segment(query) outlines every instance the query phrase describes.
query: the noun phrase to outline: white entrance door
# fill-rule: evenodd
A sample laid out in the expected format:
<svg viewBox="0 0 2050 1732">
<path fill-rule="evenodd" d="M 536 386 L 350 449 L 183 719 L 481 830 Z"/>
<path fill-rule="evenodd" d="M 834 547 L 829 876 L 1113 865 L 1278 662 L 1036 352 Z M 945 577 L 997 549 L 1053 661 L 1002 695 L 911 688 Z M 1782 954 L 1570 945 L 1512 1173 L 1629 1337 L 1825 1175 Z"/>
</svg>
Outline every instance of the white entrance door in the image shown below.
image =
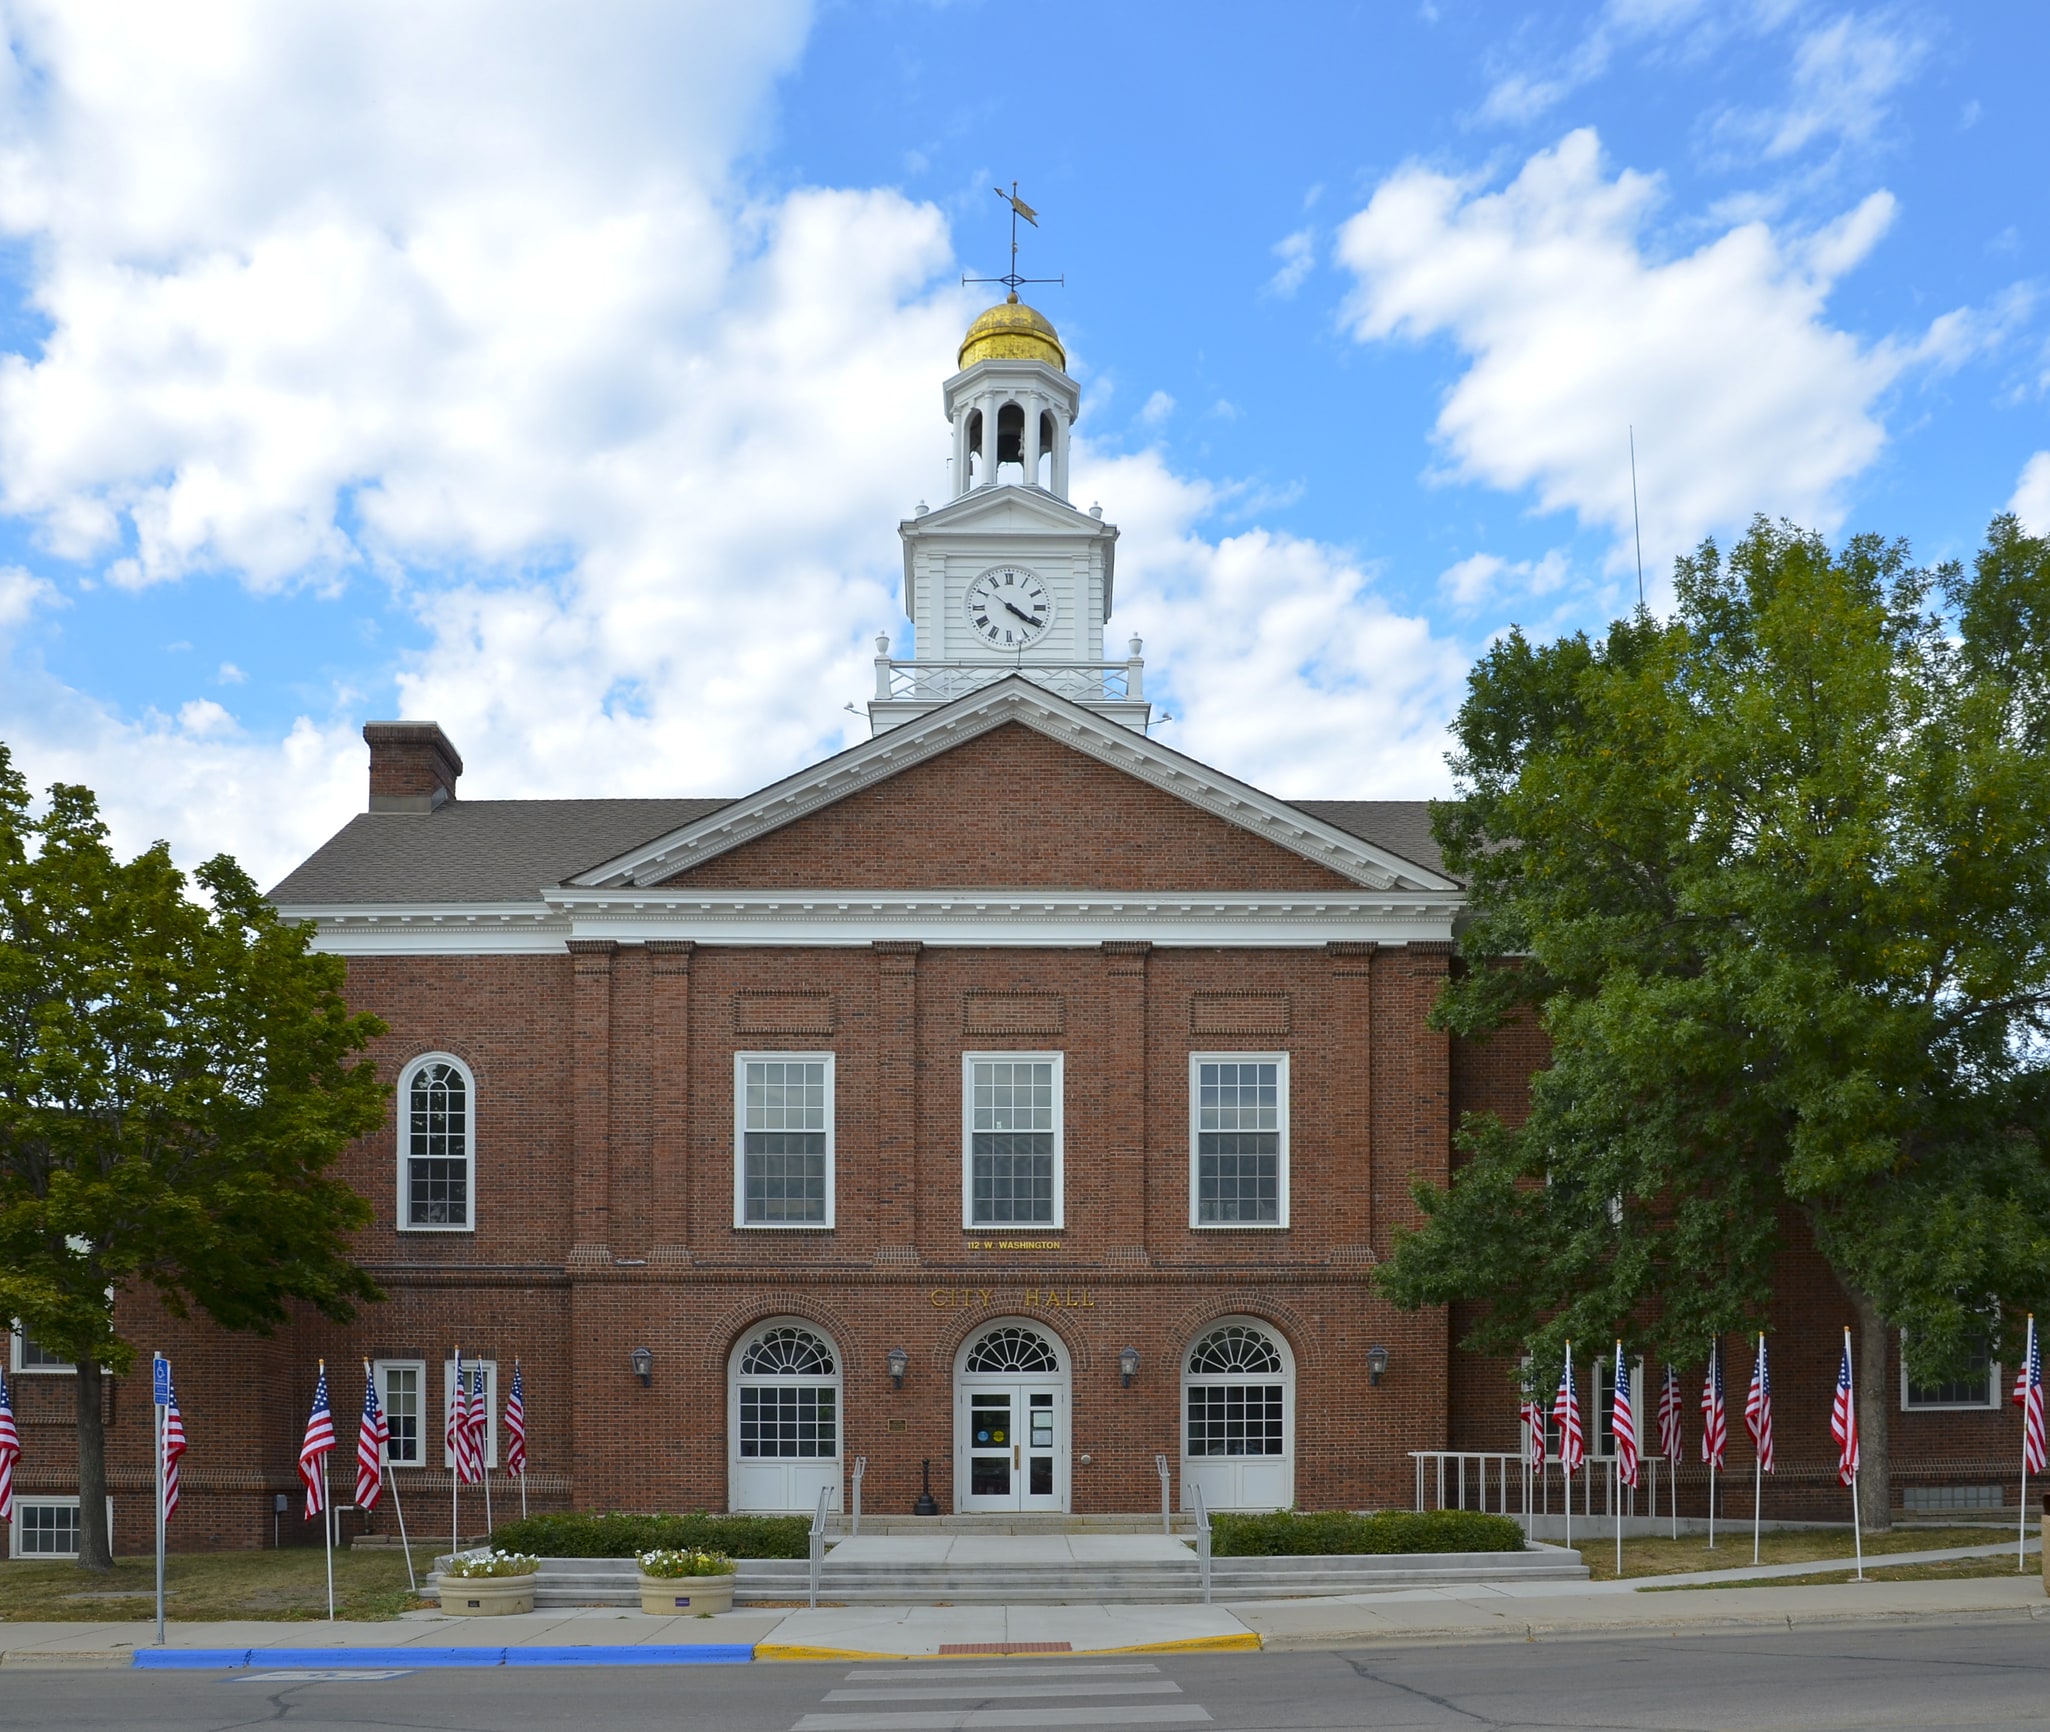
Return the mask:
<svg viewBox="0 0 2050 1732">
<path fill-rule="evenodd" d="M 1208 1510 L 1266 1510 L 1288 1508 L 1293 1502 L 1294 1382 L 1292 1360 L 1280 1336 L 1252 1318 L 1216 1326 L 1194 1344 L 1183 1367 L 1184 1421 L 1181 1483 L 1183 1508 L 1193 1508 L 1192 1488 L 1200 1486 Z"/>
<path fill-rule="evenodd" d="M 1066 1456 L 1064 1393 L 1057 1385 L 1022 1383 L 967 1386 L 960 1391 L 968 1483 L 959 1506 L 965 1511 L 1061 1510 L 1065 1508 Z"/>
<path fill-rule="evenodd" d="M 956 1379 L 955 1509 L 962 1512 L 1035 1511 L 1065 1512 L 1070 1502 L 1068 1373 L 1054 1339 L 1025 1324 L 1000 1324 L 985 1331 L 964 1349 Z"/>
</svg>

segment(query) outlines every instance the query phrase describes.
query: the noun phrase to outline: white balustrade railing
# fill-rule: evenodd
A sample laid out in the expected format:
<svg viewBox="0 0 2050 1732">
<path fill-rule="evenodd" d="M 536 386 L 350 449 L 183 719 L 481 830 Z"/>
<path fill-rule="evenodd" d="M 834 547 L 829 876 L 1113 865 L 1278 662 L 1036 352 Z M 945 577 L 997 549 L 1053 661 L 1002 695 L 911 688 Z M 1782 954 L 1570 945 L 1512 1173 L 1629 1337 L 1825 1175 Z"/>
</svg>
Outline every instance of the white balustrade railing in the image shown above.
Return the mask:
<svg viewBox="0 0 2050 1732">
<path fill-rule="evenodd" d="M 1542 1471 L 1532 1469 L 1522 1452 L 1446 1451 L 1409 1451 L 1415 1466 L 1415 1510 L 1467 1508 L 1525 1518 L 1552 1514 L 1552 1482 L 1560 1476 L 1556 1458 Z M 1621 1485 L 1614 1456 L 1584 1456 L 1573 1510 L 1582 1520 L 1636 1518 L 1641 1491 L 1645 1516 L 1657 1516 L 1661 1499 L 1659 1482 L 1662 1465 L 1668 1469 L 1667 1504 L 1672 1501 L 1669 1465 L 1654 1455 L 1639 1458 L 1640 1486 Z M 1562 1493 L 1559 1513 L 1566 1513 L 1566 1498 Z"/>
<path fill-rule="evenodd" d="M 893 659 L 876 657 L 875 701 L 945 703 L 1017 675 L 1075 702 L 1143 702 L 1143 659 L 1137 656 L 1121 661 L 1085 662 L 1037 662 L 1022 659 L 1010 662 L 942 662 Z"/>
</svg>

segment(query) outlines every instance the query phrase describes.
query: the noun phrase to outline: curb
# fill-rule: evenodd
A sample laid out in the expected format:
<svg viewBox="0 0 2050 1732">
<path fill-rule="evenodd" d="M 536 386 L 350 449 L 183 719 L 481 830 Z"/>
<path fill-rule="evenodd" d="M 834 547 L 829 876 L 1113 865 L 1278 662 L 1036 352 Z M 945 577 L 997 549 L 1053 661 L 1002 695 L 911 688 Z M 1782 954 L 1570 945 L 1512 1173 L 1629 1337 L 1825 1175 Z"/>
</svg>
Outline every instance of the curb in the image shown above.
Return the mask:
<svg viewBox="0 0 2050 1732">
<path fill-rule="evenodd" d="M 1017 1659 L 1066 1661 L 1122 1654 L 1187 1653 L 1260 1650 L 1264 1644 L 1259 1634 L 1248 1632 L 1049 1654 L 1045 1653 L 1005 1656 Z M 959 1660 L 986 1661 L 992 1656 L 982 1654 L 899 1653 L 848 1649 L 804 1644 L 764 1643 L 755 1647 L 754 1658 L 761 1662 L 798 1661 L 866 1662 L 877 1661 L 931 1661 L 943 1663 Z"/>
<path fill-rule="evenodd" d="M 1406 1630 L 1349 1630 L 1266 1635 L 1262 1647 L 1273 1652 L 1336 1651 L 1364 1647 L 1437 1646 L 1641 1637 L 1662 1639 L 1767 1632 L 1797 1634 L 1811 1631 L 1899 1628 L 1912 1625 L 1946 1627 L 1985 1623 L 2028 1624 L 2050 1619 L 2050 1609 L 1992 1607 L 1979 1609 L 1721 1617 L 1654 1623 L 1640 1621 L 1531 1623 L 1505 1623 L 1493 1628 L 1459 1626 Z"/>
<path fill-rule="evenodd" d="M 165 1670 L 273 1668 L 310 1669 L 415 1669 L 566 1666 L 584 1667 L 743 1664 L 755 1659 L 755 1649 L 749 1644 L 708 1644 L 686 1645 L 621 1644 L 601 1646 L 425 1647 L 138 1649 L 132 1656 L 135 1669 Z"/>
</svg>

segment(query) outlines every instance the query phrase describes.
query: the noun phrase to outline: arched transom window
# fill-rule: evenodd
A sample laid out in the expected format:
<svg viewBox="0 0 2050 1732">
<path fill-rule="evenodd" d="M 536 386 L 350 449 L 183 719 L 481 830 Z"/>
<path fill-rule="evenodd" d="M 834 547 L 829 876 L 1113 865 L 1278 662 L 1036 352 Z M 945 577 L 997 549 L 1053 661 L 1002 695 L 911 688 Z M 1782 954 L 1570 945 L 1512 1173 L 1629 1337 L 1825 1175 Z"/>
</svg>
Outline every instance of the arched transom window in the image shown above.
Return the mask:
<svg viewBox="0 0 2050 1732">
<path fill-rule="evenodd" d="M 765 1329 L 748 1343 L 742 1354 L 738 1374 L 738 1453 L 742 1459 L 831 1459 L 839 1454 L 839 1376 L 834 1349 L 824 1338 L 804 1327 L 785 1324 Z"/>
<path fill-rule="evenodd" d="M 1209 1331 L 1192 1346 L 1187 1363 L 1187 1455 L 1191 1457 L 1279 1456 L 1286 1453 L 1285 1361 L 1272 1337 L 1262 1330 L 1246 1324 L 1231 1324 Z"/>
<path fill-rule="evenodd" d="M 1007 1326 L 990 1331 L 974 1345 L 964 1365 L 965 1372 L 999 1373 L 1004 1372 L 1059 1372 L 1059 1355 L 1045 1337 L 1030 1328 Z"/>
<path fill-rule="evenodd" d="M 418 1230 L 468 1230 L 473 1226 L 474 1148 L 473 1126 L 474 1090 L 468 1069 L 450 1057 L 434 1055 L 416 1061 L 407 1072 L 400 1089 L 401 1132 L 400 1221 L 404 1228 Z"/>
</svg>

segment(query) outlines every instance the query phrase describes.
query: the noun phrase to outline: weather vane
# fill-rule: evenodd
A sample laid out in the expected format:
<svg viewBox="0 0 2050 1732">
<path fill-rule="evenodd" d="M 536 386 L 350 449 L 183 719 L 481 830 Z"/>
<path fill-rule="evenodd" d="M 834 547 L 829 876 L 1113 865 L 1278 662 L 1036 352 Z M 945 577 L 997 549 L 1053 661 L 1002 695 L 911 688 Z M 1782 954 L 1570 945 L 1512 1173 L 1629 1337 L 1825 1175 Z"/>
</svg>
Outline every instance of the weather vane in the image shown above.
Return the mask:
<svg viewBox="0 0 2050 1732">
<path fill-rule="evenodd" d="M 1034 279 L 1021 276 L 1017 270 L 1018 244 L 1018 221 L 1021 217 L 1034 227 L 1038 227 L 1036 211 L 1018 196 L 1016 180 L 1007 194 L 1000 186 L 992 190 L 1009 204 L 1011 216 L 1011 269 L 1006 275 L 995 277 L 963 277 L 962 284 L 1001 283 L 1008 287 L 1011 300 L 1016 300 L 1019 286 L 1030 283 L 1051 283 L 1064 286 L 1064 277 Z"/>
</svg>

